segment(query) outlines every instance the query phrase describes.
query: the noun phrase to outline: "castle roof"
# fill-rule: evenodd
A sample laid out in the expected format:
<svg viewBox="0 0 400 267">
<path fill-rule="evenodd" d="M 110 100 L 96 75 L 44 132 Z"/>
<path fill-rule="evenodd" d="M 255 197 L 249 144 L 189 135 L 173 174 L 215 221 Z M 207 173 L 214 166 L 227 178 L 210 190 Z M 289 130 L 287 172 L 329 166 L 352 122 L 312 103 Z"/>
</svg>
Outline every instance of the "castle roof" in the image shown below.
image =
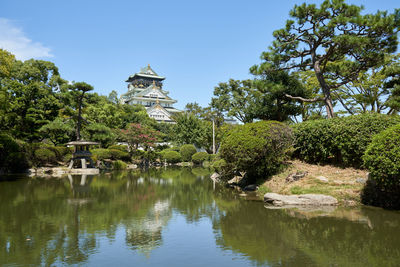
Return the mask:
<svg viewBox="0 0 400 267">
<path fill-rule="evenodd" d="M 137 73 L 133 74 L 135 75 L 130 75 L 126 82 L 130 82 L 138 78 L 144 77 L 145 78 L 150 78 L 158 80 L 163 80 L 166 78 L 162 76 L 159 76 L 150 66 L 150 64 L 148 64 L 148 66 L 143 68 Z"/>
</svg>

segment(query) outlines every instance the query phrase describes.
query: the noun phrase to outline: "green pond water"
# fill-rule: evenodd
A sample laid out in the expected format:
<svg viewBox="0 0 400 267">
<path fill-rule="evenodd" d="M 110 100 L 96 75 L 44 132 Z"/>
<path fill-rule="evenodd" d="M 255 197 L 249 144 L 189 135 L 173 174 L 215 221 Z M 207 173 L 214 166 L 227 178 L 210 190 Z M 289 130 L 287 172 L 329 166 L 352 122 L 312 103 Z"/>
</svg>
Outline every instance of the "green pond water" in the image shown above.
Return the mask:
<svg viewBox="0 0 400 267">
<path fill-rule="evenodd" d="M 310 211 L 291 209 L 267 209 L 261 201 L 245 200 L 230 190 L 212 183 L 209 170 L 201 168 L 179 168 L 139 171 L 106 173 L 95 176 L 67 176 L 60 178 L 32 178 L 21 176 L 3 176 L 0 180 L 0 266 L 230 266 L 400 266 L 400 212 L 368 207 L 354 209 L 336 208 Z"/>
</svg>

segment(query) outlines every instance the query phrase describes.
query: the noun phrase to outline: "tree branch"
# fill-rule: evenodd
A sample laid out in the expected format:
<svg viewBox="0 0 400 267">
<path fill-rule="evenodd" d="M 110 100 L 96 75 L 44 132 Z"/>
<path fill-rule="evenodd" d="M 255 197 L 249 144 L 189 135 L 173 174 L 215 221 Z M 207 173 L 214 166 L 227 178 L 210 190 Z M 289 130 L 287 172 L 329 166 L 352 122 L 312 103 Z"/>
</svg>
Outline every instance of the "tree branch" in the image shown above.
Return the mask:
<svg viewBox="0 0 400 267">
<path fill-rule="evenodd" d="M 301 97 L 297 97 L 286 94 L 285 95 L 286 97 L 294 100 L 299 100 L 303 102 L 313 103 L 316 102 L 321 102 L 326 100 L 325 98 L 321 98 L 319 97 L 311 99 L 309 99 Z"/>
</svg>

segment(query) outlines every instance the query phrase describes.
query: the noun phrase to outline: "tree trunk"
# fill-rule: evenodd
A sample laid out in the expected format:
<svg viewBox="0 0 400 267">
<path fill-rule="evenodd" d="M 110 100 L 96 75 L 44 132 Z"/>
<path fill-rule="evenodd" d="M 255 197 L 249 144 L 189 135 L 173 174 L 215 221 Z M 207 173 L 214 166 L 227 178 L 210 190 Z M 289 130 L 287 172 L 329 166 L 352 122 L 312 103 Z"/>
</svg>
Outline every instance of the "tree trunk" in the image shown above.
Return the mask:
<svg viewBox="0 0 400 267">
<path fill-rule="evenodd" d="M 80 97 L 78 105 L 79 105 L 78 110 L 78 114 L 77 129 L 76 133 L 77 135 L 77 139 L 79 142 L 80 138 L 81 121 L 82 105 L 82 103 L 84 92 L 83 92 L 81 97 Z"/>
<path fill-rule="evenodd" d="M 333 118 L 335 115 L 333 109 L 333 105 L 331 96 L 331 92 L 329 87 L 326 83 L 320 68 L 318 60 L 314 65 L 314 70 L 318 81 L 322 89 L 324 96 L 324 102 L 328 118 Z"/>
</svg>

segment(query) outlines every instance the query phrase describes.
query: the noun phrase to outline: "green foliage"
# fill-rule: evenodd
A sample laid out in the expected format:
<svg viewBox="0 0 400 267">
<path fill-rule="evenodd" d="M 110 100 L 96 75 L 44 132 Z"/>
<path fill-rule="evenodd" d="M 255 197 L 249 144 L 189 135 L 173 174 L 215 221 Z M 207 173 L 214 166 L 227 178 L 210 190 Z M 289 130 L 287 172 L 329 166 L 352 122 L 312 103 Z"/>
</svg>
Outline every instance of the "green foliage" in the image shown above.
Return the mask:
<svg viewBox="0 0 400 267">
<path fill-rule="evenodd" d="M 23 148 L 19 145 L 17 141 L 13 139 L 10 135 L 4 133 L 0 133 L 0 170 L 6 171 L 17 172 L 22 172 L 26 169 L 30 167 L 27 159 L 25 153 L 23 153 Z"/>
<path fill-rule="evenodd" d="M 84 129 L 83 137 L 84 136 L 86 140 L 94 141 L 100 143 L 102 147 L 106 147 L 111 144 L 115 141 L 115 136 L 114 134 L 109 127 L 99 123 L 93 123 L 89 125 Z"/>
<path fill-rule="evenodd" d="M 177 163 L 182 161 L 181 154 L 175 151 L 164 151 L 162 154 L 163 160 L 166 160 L 167 163 Z"/>
<path fill-rule="evenodd" d="M 194 145 L 190 144 L 186 144 L 186 145 L 181 146 L 180 150 L 180 154 L 182 158 L 182 160 L 186 162 L 191 161 L 192 157 L 192 155 L 196 153 L 197 151 Z"/>
<path fill-rule="evenodd" d="M 400 124 L 398 124 L 389 128 L 374 136 L 373 140 L 369 145 L 363 157 L 364 163 L 370 172 L 370 177 L 377 182 L 378 185 L 390 189 L 394 187 L 400 187 Z"/>
<path fill-rule="evenodd" d="M 69 154 L 72 155 L 70 149 L 68 147 L 60 146 L 55 146 L 57 147 L 53 147 L 52 150 L 56 153 L 57 159 L 57 160 L 62 161 L 63 161 L 64 157 Z"/>
<path fill-rule="evenodd" d="M 39 130 L 40 133 L 42 133 L 44 138 L 48 138 L 54 145 L 57 145 L 66 143 L 71 140 L 71 135 L 73 135 L 74 131 L 74 130 L 71 124 L 69 123 L 64 122 L 61 118 L 57 118 L 53 121 L 47 124 L 42 126 Z"/>
<path fill-rule="evenodd" d="M 98 160 L 111 159 L 112 157 L 110 150 L 106 149 L 98 148 L 100 149 L 92 149 L 91 152 L 94 157 Z"/>
<path fill-rule="evenodd" d="M 201 164 L 205 161 L 209 159 L 209 154 L 206 152 L 198 152 L 194 154 L 193 153 L 191 160 L 192 158 L 192 162 L 196 164 Z"/>
<path fill-rule="evenodd" d="M 210 122 L 202 120 L 196 117 L 192 114 L 186 113 L 178 114 L 175 117 L 176 124 L 174 126 L 174 132 L 173 137 L 176 142 L 181 145 L 184 144 L 193 144 L 199 147 L 208 146 L 208 142 L 206 141 L 207 137 L 212 135 L 212 127 Z"/>
<path fill-rule="evenodd" d="M 360 72 L 366 71 L 370 68 L 381 64 L 384 59 L 385 54 L 395 52 L 397 48 L 397 33 L 400 22 L 397 10 L 392 15 L 385 11 L 379 11 L 375 14 L 362 14 L 363 7 L 347 4 L 342 0 L 324 0 L 320 6 L 305 3 L 295 6 L 290 12 L 291 19 L 287 20 L 285 28 L 274 31 L 273 35 L 275 39 L 267 52 L 261 54 L 262 64 L 252 67 L 252 73 L 265 74 L 275 70 L 312 70 L 319 83 L 321 97 L 310 99 L 304 102 L 320 101 L 325 104 L 327 112 L 329 118 L 334 116 L 332 94 L 337 88 L 357 79 Z"/>
<path fill-rule="evenodd" d="M 122 151 L 118 149 L 114 149 L 108 148 L 110 149 L 107 149 L 109 154 L 110 154 L 111 159 L 115 160 L 119 160 L 128 161 L 130 160 L 130 156 L 128 152 Z"/>
<path fill-rule="evenodd" d="M 120 160 L 116 160 L 118 161 L 114 161 L 113 164 L 113 169 L 116 170 L 125 170 L 127 168 L 127 164 L 124 162 Z"/>
<path fill-rule="evenodd" d="M 241 125 L 232 129 L 222 141 L 219 153 L 220 157 L 226 161 L 226 165 L 224 169 L 228 172 L 240 171 L 244 171 L 250 179 L 255 179 L 273 174 L 280 168 L 287 155 L 287 150 L 292 146 L 293 140 L 293 136 L 291 128 L 282 123 L 273 121 L 260 121 L 258 122 Z"/>
<path fill-rule="evenodd" d="M 211 105 L 218 110 L 226 112 L 228 116 L 232 116 L 244 123 L 251 122 L 255 119 L 269 120 L 286 121 L 292 116 L 296 116 L 302 113 L 302 107 L 295 101 L 286 97 L 285 94 L 291 94 L 306 97 L 308 96 L 304 87 L 295 75 L 291 75 L 283 71 L 267 72 L 259 75 L 258 79 L 241 81 L 231 79 L 228 83 L 220 83 L 214 90 L 214 97 L 212 100 Z"/>
<path fill-rule="evenodd" d="M 57 159 L 56 153 L 50 149 L 46 148 L 40 148 L 34 151 L 35 163 L 39 163 L 38 167 L 39 166 L 43 166 L 56 163 Z"/>
<path fill-rule="evenodd" d="M 125 145 L 112 145 L 107 148 L 109 149 L 116 149 L 124 152 L 128 152 L 128 147 Z"/>
<path fill-rule="evenodd" d="M 226 169 L 226 165 L 227 165 L 226 161 L 223 159 L 218 159 L 217 157 L 217 159 L 213 161 L 211 167 L 215 169 L 218 173 L 223 173 L 224 169 Z"/>
<path fill-rule="evenodd" d="M 209 154 L 208 160 L 210 161 L 214 161 L 217 157 L 217 155 L 215 154 Z"/>
<path fill-rule="evenodd" d="M 14 137 L 23 140 L 33 141 L 42 139 L 39 130 L 42 126 L 49 122 L 54 120 L 57 116 L 62 104 L 56 93 L 57 84 L 63 83 L 59 76 L 57 67 L 52 63 L 47 61 L 30 59 L 23 62 L 16 60 L 11 62 L 12 68 L 7 77 L 0 77 L 0 113 L 1 117 L 0 129 L 10 131 Z M 1 61 L 0 65 L 4 65 Z"/>
<path fill-rule="evenodd" d="M 307 121 L 294 125 L 295 143 L 295 156 L 308 162 L 315 163 L 328 163 L 339 164 L 345 166 L 362 167 L 362 157 L 368 145 L 371 141 L 373 136 L 386 128 L 391 126 L 400 122 L 400 117 L 381 114 L 361 114 L 348 117 Z"/>
</svg>

